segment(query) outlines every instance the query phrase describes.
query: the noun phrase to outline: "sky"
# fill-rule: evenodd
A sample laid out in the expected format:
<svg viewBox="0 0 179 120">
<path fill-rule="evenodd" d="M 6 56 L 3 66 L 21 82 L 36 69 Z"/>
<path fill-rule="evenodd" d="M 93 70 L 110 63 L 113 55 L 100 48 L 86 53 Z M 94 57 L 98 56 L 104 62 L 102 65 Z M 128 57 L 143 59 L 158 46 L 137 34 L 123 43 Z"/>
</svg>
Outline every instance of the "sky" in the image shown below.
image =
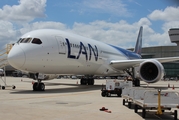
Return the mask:
<svg viewBox="0 0 179 120">
<path fill-rule="evenodd" d="M 168 32 L 170 28 L 179 28 L 179 0 L 0 0 L 0 48 L 4 48 L 7 44 L 11 43 L 15 43 L 22 35 L 32 30 L 48 28 L 49 29 L 57 29 L 73 33 L 107 43 L 119 46 L 125 48 L 134 48 L 140 26 L 143 26 L 143 47 L 157 46 L 176 45 L 175 43 L 171 43 L 169 37 Z"/>
</svg>

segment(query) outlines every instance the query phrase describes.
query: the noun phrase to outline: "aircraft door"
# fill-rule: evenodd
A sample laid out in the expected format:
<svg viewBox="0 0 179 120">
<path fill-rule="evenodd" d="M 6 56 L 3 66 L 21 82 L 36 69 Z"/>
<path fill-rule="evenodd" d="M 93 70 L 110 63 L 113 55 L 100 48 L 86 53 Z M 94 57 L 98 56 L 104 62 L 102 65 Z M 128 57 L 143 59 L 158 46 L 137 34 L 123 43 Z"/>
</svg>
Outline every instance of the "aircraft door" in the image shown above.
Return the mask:
<svg viewBox="0 0 179 120">
<path fill-rule="evenodd" d="M 56 39 L 58 44 L 58 48 L 59 54 L 66 54 L 66 47 L 65 40 L 60 36 L 55 36 Z"/>
</svg>

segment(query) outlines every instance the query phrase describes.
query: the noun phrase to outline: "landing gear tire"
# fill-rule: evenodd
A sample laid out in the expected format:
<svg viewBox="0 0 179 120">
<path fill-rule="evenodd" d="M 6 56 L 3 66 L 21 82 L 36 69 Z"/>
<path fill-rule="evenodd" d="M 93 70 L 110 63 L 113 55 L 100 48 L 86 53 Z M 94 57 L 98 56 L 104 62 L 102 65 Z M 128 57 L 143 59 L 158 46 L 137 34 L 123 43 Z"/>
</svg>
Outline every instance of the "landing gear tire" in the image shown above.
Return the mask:
<svg viewBox="0 0 179 120">
<path fill-rule="evenodd" d="M 33 85 L 33 91 L 37 91 L 38 89 L 38 83 L 36 81 Z"/>
<path fill-rule="evenodd" d="M 5 88 L 5 86 L 2 86 L 2 90 L 6 89 Z"/>
<path fill-rule="evenodd" d="M 140 85 L 140 80 L 139 79 L 135 79 L 134 81 L 134 85 L 135 87 L 139 87 Z"/>
<path fill-rule="evenodd" d="M 88 85 L 94 85 L 94 79 L 88 79 Z"/>
<path fill-rule="evenodd" d="M 92 78 L 87 79 L 89 78 L 82 78 L 80 81 L 81 85 L 94 85 L 94 79 Z"/>
<path fill-rule="evenodd" d="M 45 84 L 43 83 L 39 83 L 35 82 L 33 85 L 33 91 L 44 91 L 45 89 Z"/>
<path fill-rule="evenodd" d="M 45 90 L 45 86 L 44 83 L 39 83 L 38 90 L 40 91 L 44 91 Z"/>
<path fill-rule="evenodd" d="M 88 83 L 87 79 L 83 78 L 80 80 L 81 85 L 87 85 L 87 81 Z"/>
</svg>

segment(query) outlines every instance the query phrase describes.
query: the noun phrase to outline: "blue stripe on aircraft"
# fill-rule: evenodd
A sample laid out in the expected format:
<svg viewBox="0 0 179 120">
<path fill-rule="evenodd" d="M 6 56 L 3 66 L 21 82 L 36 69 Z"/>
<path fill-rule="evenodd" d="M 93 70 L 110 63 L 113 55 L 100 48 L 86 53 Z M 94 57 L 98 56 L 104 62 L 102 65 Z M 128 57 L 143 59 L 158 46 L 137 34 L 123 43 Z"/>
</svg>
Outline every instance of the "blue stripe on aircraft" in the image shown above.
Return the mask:
<svg viewBox="0 0 179 120">
<path fill-rule="evenodd" d="M 109 44 L 110 46 L 116 49 L 122 53 L 129 59 L 141 59 L 141 56 L 140 55 L 128 50 L 126 50 L 122 48 L 112 45 Z"/>
</svg>

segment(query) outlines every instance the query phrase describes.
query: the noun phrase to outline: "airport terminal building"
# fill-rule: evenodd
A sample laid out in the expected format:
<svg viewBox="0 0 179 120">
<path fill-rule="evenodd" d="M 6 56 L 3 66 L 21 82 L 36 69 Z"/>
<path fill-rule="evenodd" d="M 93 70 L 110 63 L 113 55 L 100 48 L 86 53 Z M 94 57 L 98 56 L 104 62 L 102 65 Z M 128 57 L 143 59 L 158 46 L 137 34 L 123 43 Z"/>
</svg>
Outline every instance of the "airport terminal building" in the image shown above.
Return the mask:
<svg viewBox="0 0 179 120">
<path fill-rule="evenodd" d="M 155 58 L 170 57 L 174 57 L 179 56 L 179 28 L 173 28 L 168 31 L 170 39 L 172 43 L 176 43 L 178 45 L 174 46 L 162 46 L 150 47 L 146 47 L 142 49 L 142 58 Z M 163 65 L 165 69 L 165 75 L 166 73 L 165 77 L 170 78 L 174 78 L 178 77 L 179 80 L 179 61 L 175 62 L 165 63 L 163 63 Z"/>
</svg>

